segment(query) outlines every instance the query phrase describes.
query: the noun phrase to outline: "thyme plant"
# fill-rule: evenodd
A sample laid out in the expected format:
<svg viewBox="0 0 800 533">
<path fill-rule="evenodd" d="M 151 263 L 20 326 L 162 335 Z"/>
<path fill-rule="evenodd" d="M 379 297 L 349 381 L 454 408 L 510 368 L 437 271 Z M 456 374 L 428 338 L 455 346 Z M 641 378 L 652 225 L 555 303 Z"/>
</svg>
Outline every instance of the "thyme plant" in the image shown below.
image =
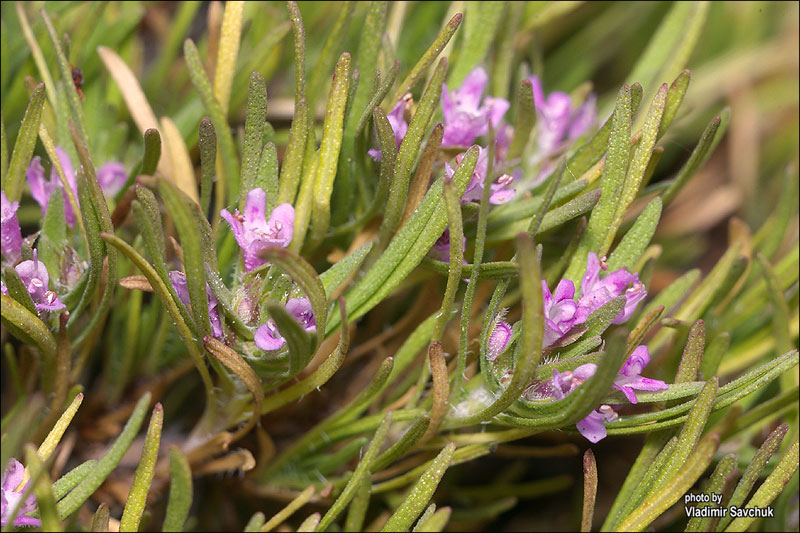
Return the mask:
<svg viewBox="0 0 800 533">
<path fill-rule="evenodd" d="M 263 3 L 4 2 L 2 6 L 2 453 L 2 528 L 95 531 L 183 530 L 312 531 L 573 530 L 789 531 L 798 529 L 798 192 L 797 5 L 744 3 L 418 2 Z"/>
</svg>

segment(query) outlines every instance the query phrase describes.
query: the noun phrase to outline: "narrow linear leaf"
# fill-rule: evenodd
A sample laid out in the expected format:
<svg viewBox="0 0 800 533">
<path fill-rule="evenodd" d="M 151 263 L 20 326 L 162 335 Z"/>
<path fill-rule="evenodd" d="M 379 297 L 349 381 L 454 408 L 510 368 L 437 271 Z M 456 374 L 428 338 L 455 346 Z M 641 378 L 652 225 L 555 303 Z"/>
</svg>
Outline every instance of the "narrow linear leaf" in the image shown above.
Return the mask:
<svg viewBox="0 0 800 533">
<path fill-rule="evenodd" d="M 186 457 L 179 448 L 172 446 L 169 451 L 169 462 L 170 486 L 169 497 L 162 532 L 175 532 L 182 531 L 192 503 L 192 475 L 190 466 Z"/>
<path fill-rule="evenodd" d="M 161 403 L 156 403 L 152 413 L 144 443 L 144 447 L 140 461 L 135 472 L 129 495 L 124 508 L 120 523 L 120 531 L 127 531 L 134 532 L 138 531 L 140 522 L 145 509 L 147 496 L 152 482 L 159 448 L 163 423 L 163 408 Z"/>
</svg>

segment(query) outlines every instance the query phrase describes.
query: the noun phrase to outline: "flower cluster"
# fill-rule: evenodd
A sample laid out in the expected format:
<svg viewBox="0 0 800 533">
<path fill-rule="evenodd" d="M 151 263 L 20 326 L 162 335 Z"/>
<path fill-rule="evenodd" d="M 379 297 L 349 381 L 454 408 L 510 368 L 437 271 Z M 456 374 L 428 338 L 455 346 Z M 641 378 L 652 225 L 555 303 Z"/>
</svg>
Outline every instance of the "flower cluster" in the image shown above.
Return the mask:
<svg viewBox="0 0 800 533">
<path fill-rule="evenodd" d="M 554 91 L 545 96 L 541 82 L 535 75 L 528 78 L 531 83 L 537 117 L 536 130 L 536 149 L 530 161 L 531 165 L 540 165 L 540 170 L 533 184 L 537 184 L 553 171 L 556 165 L 555 157 L 566 147 L 589 130 L 596 121 L 596 98 L 594 94 L 590 94 L 581 105 L 573 106 L 570 95 L 560 91 Z"/>
<path fill-rule="evenodd" d="M 445 83 L 442 87 L 442 110 L 444 121 L 444 129 L 442 141 L 442 147 L 467 147 L 473 143 L 477 137 L 488 134 L 490 126 L 497 129 L 504 115 L 511 105 L 504 98 L 482 97 L 488 81 L 487 72 L 481 67 L 477 67 L 466 77 L 459 88 L 449 92 Z"/>
<path fill-rule="evenodd" d="M 60 180 L 55 169 L 51 169 L 49 181 L 45 179 L 45 173 L 39 156 L 33 158 L 26 171 L 26 178 L 30 187 L 31 194 L 36 202 L 41 206 L 43 215 L 45 214 L 52 193 L 59 188 L 63 189 L 63 184 Z M 116 194 L 124 185 L 128 178 L 123 165 L 118 162 L 109 162 L 99 167 L 97 171 L 97 179 L 104 193 L 109 196 Z M 56 147 L 55 150 L 69 186 L 77 201 L 77 176 L 69 156 L 61 147 Z M 70 227 L 74 227 L 76 216 L 70 202 L 64 201 L 64 212 L 65 218 Z"/>
<path fill-rule="evenodd" d="M 5 526 L 18 506 L 19 510 L 13 524 L 18 527 L 33 526 L 41 526 L 41 520 L 30 516 L 37 508 L 36 497 L 31 493 L 23 502 L 22 497 L 31 480 L 23 484 L 24 474 L 24 466 L 18 461 L 12 458 L 2 475 L 2 499 L 0 513 L 0 525 Z"/>
<path fill-rule="evenodd" d="M 226 209 L 221 210 L 220 214 L 229 224 L 236 240 L 243 252 L 245 270 L 250 271 L 266 263 L 266 260 L 259 257 L 259 252 L 267 248 L 276 247 L 285 248 L 290 244 L 293 237 L 295 212 L 291 204 L 285 203 L 277 206 L 271 213 L 268 222 L 266 218 L 266 194 L 262 188 L 255 188 L 248 192 L 244 215 L 237 210 L 232 214 Z"/>
<path fill-rule="evenodd" d="M 637 274 L 622 268 L 608 274 L 603 278 L 599 277 L 600 271 L 609 269 L 604 258 L 599 259 L 595 253 L 589 253 L 585 275 L 582 280 L 582 295 L 576 299 L 574 282 L 567 279 L 561 280 L 556 287 L 555 293 L 551 293 L 546 282 L 542 279 L 542 287 L 544 314 L 543 348 L 552 347 L 567 335 L 574 327 L 584 323 L 591 314 L 612 300 L 624 294 L 627 300 L 623 308 L 613 321 L 614 324 L 622 324 L 628 320 L 647 293 Z M 497 349 L 489 350 L 489 359 L 495 358 L 502 352 L 505 346 L 496 343 Z M 496 327 L 508 328 L 508 325 L 501 321 Z"/>
<path fill-rule="evenodd" d="M 650 363 L 650 355 L 646 345 L 640 345 L 631 354 L 615 378 L 613 385 L 615 389 L 622 391 L 628 401 L 634 405 L 638 401 L 635 390 L 654 391 L 664 390 L 668 388 L 665 382 L 641 376 L 641 371 Z M 597 369 L 597 364 L 588 363 L 578 367 L 572 371 L 561 372 L 554 370 L 550 385 L 544 389 L 550 393 L 554 399 L 564 398 L 585 381 L 593 376 Z M 595 443 L 604 438 L 607 434 L 605 423 L 612 421 L 618 416 L 613 406 L 602 404 L 585 418 L 576 424 L 578 431 L 591 442 Z"/>
<path fill-rule="evenodd" d="M 543 306 L 545 321 L 543 335 L 543 348 L 550 348 L 566 337 L 577 326 L 584 323 L 591 314 L 610 301 L 622 295 L 626 296 L 626 304 L 612 322 L 618 324 L 626 322 L 646 295 L 646 291 L 637 274 L 623 268 L 610 273 L 600 280 L 600 271 L 609 269 L 604 258 L 599 259 L 595 253 L 589 253 L 586 270 L 582 283 L 582 295 L 577 299 L 574 283 L 570 280 L 561 280 L 552 294 L 546 282 L 542 281 Z M 562 372 L 555 371 L 551 380 L 533 382 L 523 395 L 529 399 L 562 399 L 586 380 L 593 376 L 597 368 L 596 364 L 590 363 L 579 366 L 575 370 Z M 665 382 L 642 377 L 641 372 L 651 358 L 646 346 L 639 346 L 631 355 L 620 371 L 613 386 L 624 393 L 628 401 L 635 404 L 637 400 L 634 390 L 662 390 L 666 387 Z M 612 407 L 603 404 L 577 425 L 580 432 L 594 443 L 606 436 L 605 424 L 618 416 Z M 498 320 L 487 341 L 486 354 L 489 361 L 495 361 L 506 348 L 511 338 L 511 326 L 503 320 Z"/>
</svg>

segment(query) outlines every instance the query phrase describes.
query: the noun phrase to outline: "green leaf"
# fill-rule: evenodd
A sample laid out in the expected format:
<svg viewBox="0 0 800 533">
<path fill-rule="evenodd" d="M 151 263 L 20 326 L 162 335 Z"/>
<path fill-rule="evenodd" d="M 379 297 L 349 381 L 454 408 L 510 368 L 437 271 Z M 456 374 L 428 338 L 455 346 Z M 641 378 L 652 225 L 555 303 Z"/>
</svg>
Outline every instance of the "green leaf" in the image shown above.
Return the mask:
<svg viewBox="0 0 800 533">
<path fill-rule="evenodd" d="M 120 523 L 120 531 L 130 531 L 135 532 L 139 530 L 140 521 L 144 511 L 147 497 L 153 478 L 159 447 L 163 422 L 163 408 L 160 402 L 155 404 L 149 424 L 140 461 L 135 472 L 131 487 L 123 512 Z"/>
<path fill-rule="evenodd" d="M 250 76 L 250 82 L 248 94 L 247 111 L 245 123 L 245 133 L 244 146 L 242 154 L 241 181 L 242 193 L 239 197 L 239 208 L 243 213 L 247 194 L 254 186 L 259 167 L 259 161 L 262 151 L 263 134 L 267 111 L 267 92 L 265 79 L 257 72 L 253 72 Z"/>
<path fill-rule="evenodd" d="M 722 494 L 725 488 L 726 483 L 735 471 L 738 460 L 737 455 L 732 453 L 727 455 L 720 460 L 710 478 L 709 484 L 703 492 L 708 496 L 709 501 L 697 503 L 696 507 L 701 509 L 707 507 L 719 508 L 720 505 L 712 501 L 711 494 Z M 711 517 L 704 517 L 696 516 L 689 519 L 685 532 L 702 532 L 711 530 Z"/>
<path fill-rule="evenodd" d="M 53 491 L 55 499 L 59 500 L 65 496 L 96 468 L 97 464 L 97 460 L 87 460 L 65 474 L 53 483 Z"/>
<path fill-rule="evenodd" d="M 353 320 L 361 316 L 383 299 L 415 268 L 442 233 L 446 225 L 446 210 L 442 208 L 442 194 L 443 180 L 439 179 L 431 187 L 421 205 L 403 226 L 381 256 L 372 266 L 362 280 L 347 293 L 347 305 L 350 310 L 349 318 Z M 461 196 L 470 178 L 476 162 L 478 150 L 474 147 L 466 153 L 453 177 Z M 328 324 L 325 335 L 331 334 L 339 324 L 334 315 Z"/>
<path fill-rule="evenodd" d="M 403 215 L 413 166 L 415 162 L 425 134 L 432 118 L 437 109 L 441 92 L 441 88 L 447 68 L 447 61 L 444 57 L 438 64 L 421 98 L 418 106 L 398 151 L 386 208 L 373 253 L 377 256 L 384 250 L 397 229 Z"/>
<path fill-rule="evenodd" d="M 192 209 L 198 207 L 190 198 L 183 193 L 170 181 L 166 179 L 158 178 L 158 190 L 175 224 L 183 250 L 183 258 L 187 288 L 191 304 L 191 310 L 198 336 L 206 336 L 211 334 L 211 325 L 209 315 L 204 262 L 204 248 L 195 218 L 191 213 Z"/>
<path fill-rule="evenodd" d="M 41 526 L 43 531 L 48 531 L 59 532 L 63 530 L 56 509 L 56 502 L 49 475 L 46 470 L 46 466 L 43 459 L 39 457 L 32 445 L 27 445 L 25 449 L 25 454 L 26 468 L 30 471 L 31 479 L 36 481 L 34 482 L 33 491 L 36 497 L 37 509 L 42 522 Z"/>
<path fill-rule="evenodd" d="M 184 43 L 184 55 L 192 82 L 199 94 L 210 117 L 218 136 L 219 146 L 222 158 L 222 163 L 220 167 L 224 173 L 220 178 L 220 187 L 227 182 L 228 192 L 228 202 L 231 202 L 239 196 L 239 165 L 234 141 L 222 106 L 215 96 L 205 72 L 202 62 L 194 42 L 188 38 Z"/>
<path fill-rule="evenodd" d="M 798 467 L 799 444 L 797 440 L 789 449 L 784 457 L 758 489 L 748 502 L 745 508 L 766 508 L 789 482 L 795 473 Z M 738 517 L 731 523 L 725 531 L 728 532 L 747 530 L 755 519 L 754 517 Z"/>
<path fill-rule="evenodd" d="M 450 241 L 448 277 L 444 295 L 432 341 L 440 341 L 445 328 L 452 315 L 457 291 L 461 282 L 461 272 L 464 255 L 463 244 L 463 227 L 461 215 L 461 200 L 451 179 L 445 179 L 443 186 L 443 196 L 448 219 L 448 224 Z"/>
<path fill-rule="evenodd" d="M 287 1 L 287 5 L 294 36 L 295 66 L 295 102 L 296 106 L 306 97 L 305 86 L 305 40 L 306 42 L 304 27 L 299 8 L 295 1 Z"/>
<path fill-rule="evenodd" d="M 639 82 L 652 94 L 656 86 L 674 79 L 686 65 L 699 38 L 710 7 L 710 2 L 680 2 L 673 5 L 669 12 L 664 18 L 628 77 L 628 83 Z"/>
<path fill-rule="evenodd" d="M 0 298 L 2 305 L 0 309 L 0 315 L 4 324 L 12 334 L 24 342 L 34 345 L 41 349 L 47 361 L 55 361 L 57 345 L 55 338 L 44 323 L 40 320 L 38 316 L 30 311 L 26 307 L 7 295 L 1 293 Z"/>
<path fill-rule="evenodd" d="M 144 419 L 151 397 L 149 392 L 139 399 L 131 415 L 122 431 L 107 453 L 100 459 L 91 473 L 86 477 L 62 500 L 57 505 L 57 509 L 62 520 L 67 518 L 79 509 L 83 504 L 97 489 L 119 463 L 135 438 Z"/>
<path fill-rule="evenodd" d="M 662 196 L 662 200 L 666 206 L 670 203 L 688 181 L 704 164 L 724 135 L 728 125 L 730 116 L 730 110 L 726 108 L 708 124 L 691 155 Z"/>
<path fill-rule="evenodd" d="M 428 504 L 444 474 L 450 464 L 456 449 L 455 443 L 448 443 L 437 456 L 419 480 L 411 490 L 408 496 L 387 521 L 382 531 L 408 531 Z"/>
<path fill-rule="evenodd" d="M 777 452 L 780 445 L 789 428 L 788 424 L 781 424 L 773 431 L 769 435 L 764 441 L 748 465 L 744 473 L 735 488 L 727 503 L 728 508 L 734 506 L 738 508 L 742 508 L 746 498 L 751 492 L 770 458 Z M 720 522 L 718 523 L 717 530 L 724 530 L 727 525 L 733 520 L 732 516 L 728 515 L 721 518 Z"/>
<path fill-rule="evenodd" d="M 162 532 L 175 532 L 182 531 L 192 503 L 192 477 L 190 465 L 184 454 L 176 447 L 171 447 L 169 451 L 170 492 Z"/>
<path fill-rule="evenodd" d="M 449 77 L 449 81 L 452 87 L 459 86 L 470 72 L 483 61 L 489 51 L 498 29 L 501 16 L 503 12 L 504 2 L 498 1 L 471 2 L 465 5 L 465 21 L 464 32 L 456 64 Z"/>
<path fill-rule="evenodd" d="M 347 484 L 339 496 L 322 518 L 317 529 L 320 531 L 325 531 L 345 508 L 350 502 L 355 495 L 364 478 L 369 476 L 369 467 L 376 457 L 385 439 L 392 420 L 392 413 L 390 410 L 384 417 L 363 457 L 356 468 Z"/>
<path fill-rule="evenodd" d="M 352 16 L 356 3 L 349 1 L 344 1 L 337 6 L 338 15 L 317 59 L 308 81 L 307 92 L 309 101 L 313 103 L 317 102 L 324 87 L 325 80 L 336 63 L 337 54 L 341 50 L 346 34 L 350 29 Z M 363 71 L 367 73 L 372 71 Z"/>
<path fill-rule="evenodd" d="M 356 61 L 356 66 L 363 76 L 367 76 L 376 71 L 379 54 L 381 50 L 381 40 L 386 21 L 388 2 L 384 1 L 372 1 L 369 5 L 363 25 L 360 29 L 360 36 Z M 350 124 L 355 125 L 360 113 L 364 110 L 367 104 L 371 100 L 370 89 L 367 83 L 362 82 L 358 86 L 352 101 L 350 112 L 346 120 L 346 129 Z"/>
<path fill-rule="evenodd" d="M 616 231 L 616 227 L 612 227 L 618 204 L 618 196 L 623 189 L 629 164 L 629 155 L 632 107 L 630 86 L 624 85 L 619 92 L 613 117 L 608 147 L 608 152 L 603 170 L 601 185 L 603 193 L 598 203 L 593 210 L 586 230 L 563 278 L 573 280 L 576 286 L 576 290 L 580 288 L 581 274 L 585 269 L 588 252 L 594 252 L 601 256 L 605 254 Z"/>
<path fill-rule="evenodd" d="M 614 271 L 621 268 L 633 269 L 649 244 L 660 218 L 662 207 L 661 197 L 655 197 L 645 208 L 608 258 L 607 262 L 609 271 Z"/>
<path fill-rule="evenodd" d="M 255 179 L 254 187 L 263 189 L 266 194 L 266 212 L 270 212 L 276 207 L 277 203 L 279 183 L 278 176 L 279 169 L 277 149 L 274 143 L 270 141 L 264 147 L 262 151 L 258 168 L 258 172 Z"/>
<path fill-rule="evenodd" d="M 198 144 L 200 153 L 201 175 L 201 198 L 200 203 L 203 214 L 207 214 L 210 206 L 215 171 L 217 144 L 217 138 L 213 123 L 207 117 L 203 117 L 199 126 L 199 140 Z"/>
<path fill-rule="evenodd" d="M 362 245 L 348 255 L 338 261 L 319 276 L 324 288 L 327 299 L 330 300 L 332 293 L 342 285 L 360 266 L 371 249 L 373 244 L 370 242 Z"/>
<path fill-rule="evenodd" d="M 259 531 L 264 532 L 270 531 L 282 523 L 296 511 L 310 501 L 315 491 L 315 489 L 313 485 L 306 488 L 283 509 L 277 513 L 258 529 Z"/>
<path fill-rule="evenodd" d="M 458 13 L 451 18 L 431 45 L 422 56 L 399 86 L 391 102 L 397 102 L 408 92 L 413 88 L 424 75 L 428 68 L 435 60 L 450 40 L 453 35 L 460 24 L 463 17 L 461 13 Z M 441 87 L 440 83 L 437 90 Z"/>
<path fill-rule="evenodd" d="M 691 72 L 687 69 L 681 72 L 670 85 L 667 95 L 660 127 L 657 136 L 661 138 L 675 117 L 687 90 L 691 77 Z"/>
<path fill-rule="evenodd" d="M 277 203 L 290 203 L 294 204 L 304 165 L 304 157 L 310 125 L 308 116 L 309 110 L 305 99 L 300 99 L 296 103 L 288 142 L 284 156 L 279 182 L 279 187 Z"/>
<path fill-rule="evenodd" d="M 514 127 L 514 132 L 512 141 L 507 153 L 507 159 L 512 160 L 520 157 L 528 143 L 529 138 L 536 122 L 536 114 L 531 81 L 525 78 L 520 84 L 517 96 L 517 109 Z"/>
<path fill-rule="evenodd" d="M 337 64 L 330 91 L 319 152 L 319 165 L 314 186 L 311 231 L 309 237 L 309 246 L 314 246 L 322 240 L 327 232 L 330 224 L 330 202 L 337 169 L 342 140 L 345 109 L 347 101 L 350 73 L 350 54 L 345 52 L 341 56 Z"/>
<path fill-rule="evenodd" d="M 656 518 L 678 501 L 696 482 L 712 461 L 719 442 L 719 435 L 711 434 L 701 440 L 696 449 L 688 459 L 685 466 L 665 485 L 661 489 L 646 500 L 638 507 L 617 527 L 616 531 L 642 531 Z"/>
<path fill-rule="evenodd" d="M 45 88 L 44 83 L 40 83 L 35 88 L 26 109 L 8 166 L 7 174 L 3 174 L 3 189 L 10 202 L 19 201 L 22 195 L 26 170 L 32 157 L 38 135 L 45 98 Z M 5 148 L 5 138 L 2 144 Z"/>
</svg>

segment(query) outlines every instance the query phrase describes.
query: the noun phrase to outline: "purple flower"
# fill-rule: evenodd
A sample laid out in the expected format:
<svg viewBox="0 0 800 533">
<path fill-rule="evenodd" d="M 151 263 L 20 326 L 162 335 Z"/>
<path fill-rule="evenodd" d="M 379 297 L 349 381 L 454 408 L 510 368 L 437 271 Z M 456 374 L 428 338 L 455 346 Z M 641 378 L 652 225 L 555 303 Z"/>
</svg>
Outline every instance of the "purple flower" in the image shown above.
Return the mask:
<svg viewBox="0 0 800 533">
<path fill-rule="evenodd" d="M 104 193 L 109 196 L 113 196 L 122 189 L 127 180 L 128 176 L 122 163 L 116 162 L 108 162 L 100 167 L 97 171 L 97 179 L 100 186 Z"/>
<path fill-rule="evenodd" d="M 29 260 L 23 261 L 16 266 L 15 270 L 29 293 L 37 311 L 41 313 L 47 311 L 56 311 L 66 307 L 59 299 L 56 293 L 48 289 L 49 283 L 49 274 L 44 264 L 38 261 L 38 252 L 34 250 L 33 260 Z"/>
<path fill-rule="evenodd" d="M 538 77 L 534 75 L 529 77 L 532 87 L 535 107 L 537 114 L 537 135 L 536 139 L 540 154 L 551 155 L 560 150 L 565 142 L 573 140 L 584 134 L 594 123 L 596 114 L 595 109 L 596 98 L 593 94 L 589 95 L 582 105 L 573 108 L 569 94 L 559 91 L 554 91 L 545 96 L 541 83 Z"/>
<path fill-rule="evenodd" d="M 32 160 L 26 172 L 26 178 L 29 184 L 32 196 L 42 208 L 42 214 L 45 214 L 50 197 L 55 188 L 64 188 L 55 169 L 51 168 L 50 181 L 45 180 L 44 171 L 40 158 L 36 156 Z M 127 179 L 124 167 L 120 162 L 108 162 L 97 169 L 97 179 L 105 195 L 112 195 L 119 191 Z M 69 155 L 60 147 L 56 147 L 55 150 L 71 190 L 77 201 L 77 178 Z M 76 215 L 73 210 L 71 204 L 64 195 L 64 210 L 65 218 L 70 227 L 74 227 Z"/>
<path fill-rule="evenodd" d="M 259 252 L 267 248 L 277 247 L 284 248 L 290 244 L 293 236 L 295 211 L 291 204 L 285 203 L 273 209 L 268 222 L 265 217 L 266 201 L 266 193 L 260 188 L 255 188 L 248 193 L 245 207 L 245 211 L 243 215 L 236 209 L 232 215 L 227 209 L 223 209 L 220 214 L 230 225 L 236 240 L 243 251 L 245 270 L 250 271 L 268 262 L 258 256 Z"/>
<path fill-rule="evenodd" d="M 561 280 L 557 286 L 553 296 L 550 291 L 545 280 L 541 281 L 543 298 L 545 322 L 543 341 L 543 347 L 550 347 L 570 331 L 573 326 L 583 323 L 589 315 L 574 301 L 575 290 L 573 282 L 569 280 Z"/>
<path fill-rule="evenodd" d="M 597 443 L 607 436 L 607 431 L 604 423 L 614 421 L 618 416 L 612 407 L 604 404 L 600 406 L 586 417 L 576 424 L 578 431 L 588 440 L 593 443 Z"/>
<path fill-rule="evenodd" d="M 473 201 L 479 202 L 482 196 L 484 180 L 488 169 L 488 150 L 479 146 L 479 155 L 473 173 L 461 199 L 462 203 L 467 203 Z M 505 203 L 512 199 L 515 193 L 511 186 L 515 179 L 512 175 L 504 174 L 496 179 L 490 186 L 491 194 L 489 200 L 491 204 L 497 205 Z M 447 177 L 452 178 L 457 167 L 453 168 L 449 163 L 445 163 L 445 173 Z M 460 165 L 464 154 L 459 154 L 456 158 L 456 163 Z"/>
<path fill-rule="evenodd" d="M 16 508 L 21 506 L 18 514 L 14 521 L 14 526 L 41 526 L 41 520 L 28 516 L 37 509 L 36 497 L 32 493 L 22 502 L 22 496 L 30 481 L 26 482 L 22 487 L 19 487 L 23 480 L 24 476 L 24 467 L 20 462 L 12 458 L 2 475 L 2 499 L 0 513 L 0 525 L 5 526 Z"/>
<path fill-rule="evenodd" d="M 292 298 L 287 301 L 285 307 L 286 311 L 296 319 L 307 332 L 316 332 L 316 321 L 310 301 L 306 298 Z M 267 322 L 258 327 L 254 335 L 254 340 L 256 345 L 263 350 L 268 351 L 277 350 L 284 346 L 286 341 L 280 334 L 274 319 L 269 319 Z"/>
<path fill-rule="evenodd" d="M 449 228 L 445 228 L 442 234 L 434 244 L 432 248 L 433 255 L 438 261 L 448 262 L 450 255 L 450 237 Z M 462 237 L 462 252 L 466 247 L 466 237 Z M 465 259 L 462 264 L 467 264 Z"/>
<path fill-rule="evenodd" d="M 507 346 L 511 337 L 512 330 L 510 325 L 504 321 L 500 320 L 493 329 L 487 341 L 487 359 L 490 361 L 495 361 Z"/>
<path fill-rule="evenodd" d="M 634 390 L 658 391 L 668 389 L 668 385 L 663 381 L 643 377 L 640 375 L 643 369 L 650 361 L 650 355 L 646 345 L 640 345 L 633 351 L 631 355 L 626 361 L 614 381 L 614 387 L 623 392 L 630 403 L 636 404 L 638 400 Z"/>
<path fill-rule="evenodd" d="M 0 250 L 3 256 L 11 263 L 15 263 L 21 256 L 22 237 L 18 219 L 16 213 L 19 206 L 19 202 L 10 202 L 4 192 L 0 192 Z"/>
<path fill-rule="evenodd" d="M 218 305 L 218 301 L 207 283 L 206 288 L 208 300 L 208 311 L 213 337 L 220 338 L 223 336 L 223 332 L 221 320 L 217 309 Z M 191 306 L 190 299 L 185 273 L 178 271 L 169 271 L 169 278 L 181 302 L 186 306 Z"/>
<path fill-rule="evenodd" d="M 615 378 L 613 386 L 624 394 L 629 402 L 635 405 L 638 401 L 634 390 L 644 390 L 651 391 L 666 390 L 669 386 L 663 381 L 643 377 L 640 375 L 643 369 L 650 361 L 649 351 L 646 345 L 640 345 L 630 355 Z M 588 363 L 578 367 L 572 371 L 560 372 L 554 369 L 552 379 L 546 384 L 537 383 L 529 388 L 535 392 L 539 400 L 544 394 L 556 399 L 564 398 L 585 381 L 594 375 L 597 369 L 597 364 Z M 602 405 L 577 424 L 577 430 L 594 444 L 606 436 L 605 422 L 613 421 L 617 417 L 617 413 L 609 405 Z"/>
<path fill-rule="evenodd" d="M 397 103 L 397 105 L 391 110 L 387 116 L 388 121 L 394 133 L 397 147 L 399 148 L 408 130 L 408 124 L 405 119 L 404 113 L 410 104 L 410 96 L 407 96 Z M 381 151 L 377 149 L 371 149 L 367 152 L 374 160 L 381 161 L 382 157 Z"/>
<path fill-rule="evenodd" d="M 590 252 L 588 255 L 586 272 L 582 281 L 582 294 L 578 303 L 587 317 L 593 312 L 612 300 L 623 294 L 627 297 L 625 306 L 615 318 L 612 323 L 621 324 L 627 321 L 635 310 L 638 303 L 644 299 L 647 293 L 637 274 L 629 272 L 623 268 L 610 273 L 600 280 L 599 275 L 600 270 L 607 270 L 608 266 L 605 262 L 605 258 L 598 259 L 596 253 Z"/>
<path fill-rule="evenodd" d="M 441 147 L 468 146 L 478 137 L 488 133 L 490 124 L 496 129 L 510 104 L 507 100 L 501 98 L 485 97 L 481 105 L 482 96 L 489 77 L 483 67 L 477 67 L 465 78 L 460 88 L 449 93 L 445 83 L 442 87 L 442 109 L 444 120 L 444 131 Z"/>
</svg>

